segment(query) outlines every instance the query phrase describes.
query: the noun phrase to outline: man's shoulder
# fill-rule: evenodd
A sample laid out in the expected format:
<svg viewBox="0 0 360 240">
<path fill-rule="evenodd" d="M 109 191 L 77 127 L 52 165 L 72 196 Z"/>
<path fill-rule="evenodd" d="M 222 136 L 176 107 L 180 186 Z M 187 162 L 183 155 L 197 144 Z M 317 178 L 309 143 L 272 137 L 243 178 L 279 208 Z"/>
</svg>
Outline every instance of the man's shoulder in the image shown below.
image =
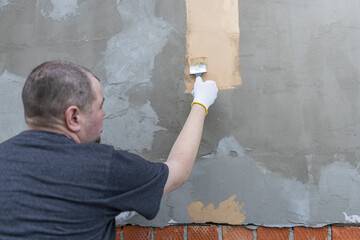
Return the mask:
<svg viewBox="0 0 360 240">
<path fill-rule="evenodd" d="M 2 147 L 5 149 L 15 149 L 19 150 L 24 149 L 32 149 L 37 151 L 48 150 L 52 150 L 49 152 L 60 154 L 64 154 L 74 152 L 78 153 L 80 156 L 82 152 L 87 152 L 92 154 L 101 153 L 106 153 L 107 155 L 112 154 L 114 150 L 113 146 L 104 144 L 96 143 L 89 143 L 85 144 L 79 143 L 63 134 L 48 131 L 36 130 L 27 130 L 22 132 L 17 135 L 10 138 L 0 144 L 0 148 Z"/>
<path fill-rule="evenodd" d="M 3 147 L 9 146 L 10 145 L 17 141 L 19 140 L 17 139 L 22 139 L 23 137 L 23 133 L 26 132 L 25 130 L 24 132 L 22 132 L 7 139 L 2 142 L 0 142 L 0 148 Z"/>
</svg>

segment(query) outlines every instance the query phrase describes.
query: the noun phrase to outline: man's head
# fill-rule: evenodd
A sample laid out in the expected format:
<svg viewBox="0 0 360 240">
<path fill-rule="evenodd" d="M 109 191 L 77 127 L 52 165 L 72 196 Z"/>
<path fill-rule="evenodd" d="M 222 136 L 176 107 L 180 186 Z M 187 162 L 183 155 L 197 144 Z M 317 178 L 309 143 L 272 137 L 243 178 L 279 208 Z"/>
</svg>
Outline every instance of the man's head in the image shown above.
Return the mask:
<svg viewBox="0 0 360 240">
<path fill-rule="evenodd" d="M 87 69 L 74 63 L 62 61 L 46 62 L 40 65 L 33 70 L 28 77 L 23 88 L 22 97 L 24 108 L 26 122 L 30 129 L 52 129 L 56 130 L 60 127 L 67 131 L 68 135 L 75 135 L 79 142 L 90 142 L 98 140 L 101 130 L 102 124 L 102 118 L 105 113 L 101 108 L 103 100 L 102 90 L 98 79 Z M 99 126 L 89 126 L 92 122 L 96 122 Z M 99 136 L 89 136 L 89 130 L 94 135 L 98 134 Z M 93 118 L 98 118 L 101 114 L 101 121 Z M 100 106 L 93 105 L 100 102 Z M 94 127 L 101 129 L 92 129 Z"/>
</svg>

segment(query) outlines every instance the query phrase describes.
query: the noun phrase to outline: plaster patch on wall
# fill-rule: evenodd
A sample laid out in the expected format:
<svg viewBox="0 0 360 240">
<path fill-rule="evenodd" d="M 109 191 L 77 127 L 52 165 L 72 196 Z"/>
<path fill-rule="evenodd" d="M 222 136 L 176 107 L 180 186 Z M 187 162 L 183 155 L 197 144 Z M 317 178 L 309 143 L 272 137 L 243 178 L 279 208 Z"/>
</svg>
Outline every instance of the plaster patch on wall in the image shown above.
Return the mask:
<svg viewBox="0 0 360 240">
<path fill-rule="evenodd" d="M 219 143 L 213 154 L 209 154 L 204 158 L 197 159 L 189 179 L 182 187 L 171 193 L 163 200 L 159 216 L 153 221 L 149 222 L 142 219 L 137 219 L 132 224 L 165 226 L 170 219 L 174 219 L 178 222 L 204 222 L 208 221 L 222 224 L 227 223 L 231 224 L 235 220 L 227 216 L 221 218 L 216 211 L 226 205 L 233 209 L 238 205 L 245 218 L 241 224 L 255 224 L 276 227 L 292 226 L 296 224 L 309 223 L 312 214 L 310 206 L 318 204 L 318 196 L 313 194 L 312 187 L 294 179 L 288 179 L 270 172 L 263 173 L 253 158 L 247 154 L 247 148 L 241 145 L 234 136 L 225 136 Z M 232 196 L 229 200 L 224 202 L 224 196 Z M 209 208 L 213 215 L 205 213 Z M 235 194 L 239 202 L 234 199 Z"/>
<path fill-rule="evenodd" d="M 244 150 L 237 141 L 234 136 L 228 136 L 226 137 L 225 137 L 219 141 L 218 146 L 216 152 L 216 156 L 221 158 L 230 156 L 232 152 L 236 152 L 237 154 L 237 156 L 243 157 L 244 155 Z"/>
<path fill-rule="evenodd" d="M 104 56 L 104 61 L 108 84 L 121 84 L 123 93 L 127 91 L 138 84 L 150 83 L 152 71 L 154 67 L 155 57 L 161 52 L 162 48 L 166 45 L 171 28 L 166 21 L 155 16 L 155 1 L 135 1 L 125 0 L 120 2 L 117 9 L 124 23 L 123 31 L 112 37 L 108 42 L 108 46 Z"/>
<path fill-rule="evenodd" d="M 51 0 L 51 3 L 53 7 L 52 11 L 51 11 L 47 9 L 41 9 L 41 13 L 44 18 L 49 18 L 55 21 L 63 21 L 68 19 L 68 18 L 76 16 L 79 12 L 78 11 L 78 5 L 77 0 L 60 0 L 62 1 L 55 0 Z"/>
<path fill-rule="evenodd" d="M 124 211 L 122 212 L 115 217 L 115 219 L 117 223 L 118 224 L 119 224 L 123 223 L 127 221 L 139 213 L 135 212 L 137 211 Z"/>
<path fill-rule="evenodd" d="M 107 129 L 104 134 L 104 138 L 105 143 L 110 143 L 122 149 L 129 150 L 134 150 L 141 153 L 144 149 L 151 150 L 152 144 L 154 137 L 154 133 L 158 131 L 166 131 L 167 129 L 157 125 L 158 121 L 157 115 L 151 106 L 149 102 L 139 107 L 134 106 L 130 106 L 123 115 L 109 119 L 105 119 L 104 124 L 104 129 Z"/>
<path fill-rule="evenodd" d="M 172 196 L 172 199 L 183 198 L 186 202 L 188 198 L 195 199 L 204 203 L 218 203 L 222 201 L 220 196 L 235 194 L 242 197 L 240 201 L 244 203 L 243 210 L 252 214 L 247 214 L 244 223 L 261 224 L 265 222 L 270 224 L 274 222 L 284 224 L 275 226 L 282 226 L 307 222 L 310 218 L 310 202 L 311 200 L 308 187 L 295 179 L 287 179 L 269 172 L 265 172 L 261 170 L 254 159 L 246 154 L 245 148 L 240 144 L 234 136 L 227 136 L 220 140 L 217 148 L 212 157 L 203 158 L 195 163 L 194 169 L 189 180 L 183 187 L 188 189 L 182 191 L 182 195 L 188 191 L 191 196 Z M 228 218 L 215 222 L 220 223 L 230 223 Z M 257 220 L 257 215 L 252 213 L 261 213 L 261 221 Z M 174 215 L 178 221 L 186 221 L 178 216 Z M 238 156 L 234 157 L 232 152 L 235 152 Z M 167 202 L 167 205 L 172 206 L 172 203 Z M 197 208 L 202 206 L 197 202 Z M 179 201 L 173 203 L 178 205 Z M 183 214 L 177 211 L 176 214 Z M 223 193 L 219 196 L 219 192 Z"/>
<path fill-rule="evenodd" d="M 0 0 L 0 11 L 4 9 L 3 8 L 9 4 L 9 1 L 7 0 Z"/>
<path fill-rule="evenodd" d="M 0 95 L 2 99 L 6 99 L 6 104 L 0 104 L 0 132 L 1 130 L 0 138 L 0 142 L 1 142 L 24 130 L 26 130 L 26 126 L 24 122 L 23 105 L 22 107 L 21 94 L 23 85 L 26 79 L 16 75 L 5 70 L 0 76 L 0 84 L 1 86 L 0 91 Z M 15 122 L 19 122 L 19 119 L 23 120 L 21 124 L 10 124 Z"/>
<path fill-rule="evenodd" d="M 343 212 L 343 213 L 345 217 L 345 221 L 347 221 L 353 223 L 360 223 L 360 216 L 356 215 L 352 215 L 348 216 L 347 213 Z"/>
<path fill-rule="evenodd" d="M 241 203 L 235 201 L 236 195 L 233 195 L 228 199 L 224 201 L 219 204 L 218 208 L 214 209 L 214 204 L 210 204 L 205 207 L 203 203 L 199 201 L 192 202 L 188 207 L 188 213 L 190 217 L 192 222 L 197 223 L 217 222 L 218 223 L 240 224 L 244 222 L 246 217 L 243 211 L 244 204 L 239 204 Z"/>
<path fill-rule="evenodd" d="M 191 58 L 205 57 L 207 60 L 208 72 L 203 75 L 204 80 L 210 79 L 215 80 L 219 89 L 225 89 L 234 88 L 242 83 L 239 71 L 239 41 L 240 37 L 238 0 L 185 0 L 187 13 L 187 24 L 188 28 L 186 36 L 187 42 L 187 57 L 189 66 Z M 194 77 L 189 75 L 188 66 L 185 70 L 185 80 L 186 92 L 191 92 L 193 88 Z"/>
<path fill-rule="evenodd" d="M 168 223 L 169 224 L 177 224 L 179 223 L 174 220 L 174 219 L 170 219 Z"/>
<path fill-rule="evenodd" d="M 344 212 L 356 211 L 359 207 L 360 197 L 360 188 L 357 186 L 360 186 L 360 175 L 357 169 L 351 166 L 348 162 L 344 160 L 340 160 L 324 167 L 321 172 L 319 183 L 319 190 L 320 198 L 323 204 L 326 203 L 335 206 L 341 202 L 347 206 Z M 341 159 L 345 159 L 345 156 L 338 154 L 333 158 L 337 160 Z"/>
<path fill-rule="evenodd" d="M 103 137 L 104 141 L 122 149 L 133 150 L 140 152 L 146 149 L 151 151 L 151 148 L 155 132 L 167 129 L 157 125 L 158 123 L 158 118 L 149 101 L 142 105 L 129 103 L 129 101 L 132 91 L 140 87 L 147 88 L 152 88 L 151 79 L 154 66 L 155 58 L 162 50 L 166 44 L 172 27 L 164 20 L 155 16 L 155 0 L 141 1 L 124 0 L 118 2 L 117 9 L 121 17 L 123 24 L 123 30 L 109 39 L 104 56 L 100 64 L 104 66 L 106 81 L 102 83 L 106 100 L 104 106 L 104 108 L 108 114 L 104 122 L 104 130 Z"/>
</svg>

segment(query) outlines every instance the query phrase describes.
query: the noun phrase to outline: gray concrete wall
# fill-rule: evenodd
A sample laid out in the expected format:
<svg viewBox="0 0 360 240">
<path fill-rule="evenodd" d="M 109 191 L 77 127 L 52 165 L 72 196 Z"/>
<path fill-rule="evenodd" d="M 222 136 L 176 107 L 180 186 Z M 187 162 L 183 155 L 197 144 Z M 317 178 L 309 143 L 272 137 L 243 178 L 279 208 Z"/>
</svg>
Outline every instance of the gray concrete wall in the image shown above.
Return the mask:
<svg viewBox="0 0 360 240">
<path fill-rule="evenodd" d="M 135 215 L 129 223 L 143 225 L 162 226 L 174 223 L 207 222 L 277 226 L 311 225 L 318 226 L 334 223 L 360 222 L 360 105 L 359 98 L 360 44 L 360 2 L 355 0 L 342 1 L 238 0 L 240 38 L 238 63 L 243 85 L 234 88 L 219 91 L 218 98 L 207 117 L 199 155 L 190 179 L 184 186 L 164 198 L 159 215 L 151 222 Z M 169 0 L 31 0 L 0 0 L 0 142 L 25 129 L 20 95 L 23 82 L 32 68 L 46 60 L 61 59 L 70 60 L 90 68 L 101 80 L 104 90 L 106 115 L 102 141 L 118 148 L 133 151 L 152 161 L 164 161 L 189 112 L 192 97 L 185 90 L 187 14 L 185 1 Z"/>
</svg>

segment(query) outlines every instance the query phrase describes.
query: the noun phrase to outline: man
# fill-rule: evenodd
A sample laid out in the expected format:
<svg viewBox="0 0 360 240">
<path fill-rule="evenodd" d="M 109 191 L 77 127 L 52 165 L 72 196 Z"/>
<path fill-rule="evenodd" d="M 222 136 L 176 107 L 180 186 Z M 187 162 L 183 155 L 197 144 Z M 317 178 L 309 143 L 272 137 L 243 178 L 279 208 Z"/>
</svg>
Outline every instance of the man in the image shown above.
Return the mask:
<svg viewBox="0 0 360 240">
<path fill-rule="evenodd" d="M 144 160 L 140 156 L 124 151 L 119 151 L 108 145 L 96 143 L 100 137 L 105 112 L 102 108 L 104 100 L 102 89 L 99 80 L 86 68 L 69 62 L 54 61 L 41 64 L 32 71 L 25 82 L 22 94 L 26 123 L 29 129 L 0 144 L 0 239 L 115 239 L 115 216 L 124 211 L 135 211 L 149 219 L 155 218 L 159 210 L 161 198 L 168 193 L 181 186 L 188 179 L 196 157 L 201 138 L 205 116 L 210 105 L 215 101 L 217 94 L 216 84 L 212 81 L 203 82 L 197 78 L 194 87 L 194 102 L 185 124 L 173 146 L 165 163 L 155 163 Z"/>
</svg>

